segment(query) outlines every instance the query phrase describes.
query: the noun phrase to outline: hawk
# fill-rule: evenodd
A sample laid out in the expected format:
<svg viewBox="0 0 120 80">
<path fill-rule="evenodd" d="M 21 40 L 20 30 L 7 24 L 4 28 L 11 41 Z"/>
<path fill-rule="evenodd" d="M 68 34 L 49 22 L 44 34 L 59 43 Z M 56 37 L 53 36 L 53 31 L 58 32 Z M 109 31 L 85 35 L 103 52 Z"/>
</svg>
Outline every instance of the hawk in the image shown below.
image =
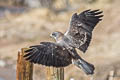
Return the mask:
<svg viewBox="0 0 120 80">
<path fill-rule="evenodd" d="M 94 65 L 89 63 L 83 59 L 79 56 L 76 50 L 76 48 L 80 50 L 84 53 L 85 53 L 90 43 L 92 36 L 92 32 L 94 28 L 97 24 L 98 22 L 102 20 L 103 15 L 101 13 L 103 12 L 99 10 L 89 10 L 91 9 L 83 11 L 79 14 L 75 13 L 73 14 L 70 22 L 70 26 L 67 31 L 63 34 L 63 33 L 57 31 L 52 33 L 50 36 L 54 38 L 57 41 L 55 42 L 40 42 L 40 44 L 38 45 L 30 46 L 28 50 L 24 51 L 27 53 L 24 56 L 26 60 L 27 60 L 33 63 L 41 64 L 47 66 L 51 66 L 59 68 L 60 67 L 65 67 L 71 64 L 73 64 L 82 69 L 85 73 L 89 75 L 94 73 Z"/>
</svg>

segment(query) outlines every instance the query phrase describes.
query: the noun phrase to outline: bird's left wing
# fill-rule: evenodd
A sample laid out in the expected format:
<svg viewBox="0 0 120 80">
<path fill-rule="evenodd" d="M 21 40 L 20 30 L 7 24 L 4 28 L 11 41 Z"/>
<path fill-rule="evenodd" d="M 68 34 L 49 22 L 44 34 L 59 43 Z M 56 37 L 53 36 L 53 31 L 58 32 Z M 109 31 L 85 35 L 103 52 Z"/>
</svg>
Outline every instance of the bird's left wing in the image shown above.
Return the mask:
<svg viewBox="0 0 120 80">
<path fill-rule="evenodd" d="M 71 64 L 71 57 L 69 53 L 66 48 L 63 47 L 58 44 L 50 42 L 41 42 L 40 45 L 30 46 L 30 49 L 29 49 L 25 51 L 26 53 L 24 56 L 26 60 L 27 60 L 33 63 L 41 64 L 47 66 L 62 67 L 69 66 L 67 65 Z"/>
<path fill-rule="evenodd" d="M 104 16 L 100 14 L 102 13 L 102 11 L 96 10 L 87 10 L 85 11 L 81 12 L 83 13 L 77 14 L 78 13 L 73 14 L 73 15 L 70 22 L 70 26 L 66 33 L 65 34 L 66 38 L 67 36 L 69 40 L 72 40 L 72 44 L 69 45 L 76 48 L 77 48 L 84 52 L 86 51 L 88 47 L 91 40 L 92 34 L 92 32 L 97 23 L 103 19 L 100 18 Z"/>
</svg>

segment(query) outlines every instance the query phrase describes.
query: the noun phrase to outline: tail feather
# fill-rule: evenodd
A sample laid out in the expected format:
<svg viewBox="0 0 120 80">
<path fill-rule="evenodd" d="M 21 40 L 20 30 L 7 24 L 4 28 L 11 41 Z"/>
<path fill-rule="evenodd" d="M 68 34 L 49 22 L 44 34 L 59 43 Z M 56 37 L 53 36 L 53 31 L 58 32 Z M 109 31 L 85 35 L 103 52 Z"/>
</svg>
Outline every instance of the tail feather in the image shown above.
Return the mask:
<svg viewBox="0 0 120 80">
<path fill-rule="evenodd" d="M 94 68 L 95 70 L 94 65 L 91 64 L 82 59 L 77 59 L 79 60 L 75 60 L 74 63 L 77 67 L 81 68 L 87 75 L 92 74 L 90 75 L 94 74 Z"/>
</svg>

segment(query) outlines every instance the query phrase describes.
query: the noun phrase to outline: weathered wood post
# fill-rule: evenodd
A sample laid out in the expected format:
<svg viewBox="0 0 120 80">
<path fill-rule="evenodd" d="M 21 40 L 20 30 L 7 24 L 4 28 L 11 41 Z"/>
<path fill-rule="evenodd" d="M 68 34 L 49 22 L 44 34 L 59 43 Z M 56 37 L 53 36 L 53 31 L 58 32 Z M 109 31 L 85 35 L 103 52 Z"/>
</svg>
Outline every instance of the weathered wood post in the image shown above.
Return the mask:
<svg viewBox="0 0 120 80">
<path fill-rule="evenodd" d="M 58 68 L 52 67 L 48 67 L 46 68 L 47 72 L 47 80 L 64 80 L 64 68 Z"/>
<path fill-rule="evenodd" d="M 108 80 L 113 80 L 114 76 L 114 71 L 112 71 L 114 70 L 110 71 L 109 75 Z"/>
<path fill-rule="evenodd" d="M 20 52 L 18 52 L 17 66 L 16 73 L 16 80 L 33 80 L 33 64 L 29 62 L 24 60 L 23 56 L 24 54 L 24 50 L 27 48 L 22 48 Z"/>
<path fill-rule="evenodd" d="M 28 49 L 26 48 L 22 48 L 20 52 L 18 52 L 17 66 L 16 73 L 16 80 L 33 80 L 33 64 L 27 61 L 23 58 L 24 52 L 25 49 Z M 60 68 L 50 67 L 46 67 L 47 73 L 47 80 L 64 80 L 64 68 Z"/>
</svg>

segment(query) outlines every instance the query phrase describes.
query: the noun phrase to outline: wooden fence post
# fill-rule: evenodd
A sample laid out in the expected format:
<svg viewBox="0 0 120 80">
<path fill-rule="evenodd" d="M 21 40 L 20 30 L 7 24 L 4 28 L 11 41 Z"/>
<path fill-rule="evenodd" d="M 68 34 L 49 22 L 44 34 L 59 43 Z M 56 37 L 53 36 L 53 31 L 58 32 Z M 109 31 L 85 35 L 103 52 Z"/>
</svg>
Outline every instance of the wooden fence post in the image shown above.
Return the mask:
<svg viewBox="0 0 120 80">
<path fill-rule="evenodd" d="M 64 68 L 58 68 L 52 67 L 48 67 L 46 68 L 47 72 L 47 80 L 64 80 Z"/>
<path fill-rule="evenodd" d="M 114 76 L 114 71 L 112 71 L 114 70 L 110 71 L 109 75 L 108 80 L 113 80 Z"/>
<path fill-rule="evenodd" d="M 18 52 L 17 66 L 16 73 L 16 80 L 33 80 L 33 64 L 29 62 L 24 60 L 23 56 L 24 54 L 24 50 L 27 48 L 22 48 L 20 52 Z"/>
<path fill-rule="evenodd" d="M 18 52 L 17 66 L 16 73 L 16 80 L 33 80 L 33 64 L 25 60 L 24 60 L 23 56 L 24 54 L 24 50 L 27 48 L 22 48 L 20 52 Z M 64 68 L 58 68 L 52 67 L 48 67 L 46 68 L 47 72 L 47 80 L 64 80 Z"/>
</svg>

